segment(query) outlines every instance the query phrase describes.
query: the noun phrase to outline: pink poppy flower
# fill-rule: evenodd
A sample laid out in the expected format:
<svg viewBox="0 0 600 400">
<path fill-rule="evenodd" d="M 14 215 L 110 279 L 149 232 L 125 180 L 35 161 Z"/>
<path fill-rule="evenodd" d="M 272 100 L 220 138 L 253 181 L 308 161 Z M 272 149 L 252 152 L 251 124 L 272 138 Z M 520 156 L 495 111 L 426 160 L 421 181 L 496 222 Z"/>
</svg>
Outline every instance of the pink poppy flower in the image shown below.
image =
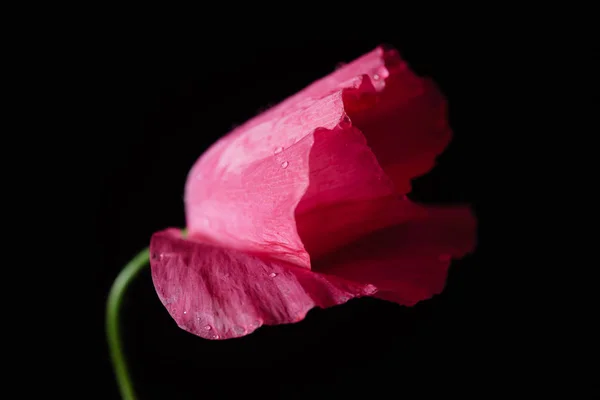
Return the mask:
<svg viewBox="0 0 600 400">
<path fill-rule="evenodd" d="M 451 139 L 444 98 L 432 82 L 415 75 L 395 50 L 378 48 L 343 67 L 239 127 L 221 139 L 202 155 L 190 171 L 185 188 L 185 206 L 188 234 L 185 238 L 176 228 L 154 233 L 150 244 L 152 276 L 158 297 L 182 329 L 207 339 L 223 339 L 244 336 L 262 326 L 301 321 L 312 307 L 330 307 L 360 296 L 372 296 L 409 306 L 443 291 L 451 258 L 461 258 L 474 248 L 476 221 L 468 207 L 434 207 L 415 204 L 405 196 L 411 189 L 410 179 L 428 172 Z"/>
</svg>

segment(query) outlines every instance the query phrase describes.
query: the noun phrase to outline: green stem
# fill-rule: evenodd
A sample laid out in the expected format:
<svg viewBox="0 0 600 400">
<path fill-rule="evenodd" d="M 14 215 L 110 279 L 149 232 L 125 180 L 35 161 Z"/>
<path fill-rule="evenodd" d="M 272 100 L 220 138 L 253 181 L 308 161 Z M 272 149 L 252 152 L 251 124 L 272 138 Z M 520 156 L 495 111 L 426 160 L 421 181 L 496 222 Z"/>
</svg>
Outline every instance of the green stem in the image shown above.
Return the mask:
<svg viewBox="0 0 600 400">
<path fill-rule="evenodd" d="M 149 262 L 149 249 L 147 248 L 142 251 L 128 263 L 120 273 L 114 282 L 109 295 L 107 303 L 106 316 L 106 331 L 110 353 L 120 392 L 123 400 L 135 400 L 136 398 L 130 376 L 127 367 L 123 351 L 122 343 L 119 330 L 119 313 L 125 292 L 130 283 L 137 275 Z"/>
</svg>

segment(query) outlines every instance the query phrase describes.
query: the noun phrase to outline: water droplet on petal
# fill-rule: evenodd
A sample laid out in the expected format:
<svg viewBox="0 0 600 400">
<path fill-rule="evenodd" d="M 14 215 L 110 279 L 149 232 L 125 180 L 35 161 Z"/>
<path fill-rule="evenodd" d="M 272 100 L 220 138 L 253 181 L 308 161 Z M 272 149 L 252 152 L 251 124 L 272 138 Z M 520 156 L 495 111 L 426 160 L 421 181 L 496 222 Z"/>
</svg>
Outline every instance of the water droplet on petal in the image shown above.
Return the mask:
<svg viewBox="0 0 600 400">
<path fill-rule="evenodd" d="M 205 330 L 209 331 L 213 328 L 209 325 L 206 325 L 204 328 Z"/>
<path fill-rule="evenodd" d="M 365 286 L 364 290 L 364 294 L 367 295 L 371 295 L 377 292 L 377 288 L 374 286 L 370 284 L 369 284 Z"/>
<path fill-rule="evenodd" d="M 290 163 L 286 161 L 282 163 L 281 166 L 281 167 L 285 169 L 286 168 L 287 168 L 289 164 Z"/>
<path fill-rule="evenodd" d="M 284 150 L 283 147 L 278 147 L 274 150 L 274 154 L 278 154 L 282 152 Z"/>
<path fill-rule="evenodd" d="M 380 78 L 381 77 L 377 74 L 374 74 L 373 77 L 374 80 L 379 80 Z"/>
<path fill-rule="evenodd" d="M 449 254 L 441 254 L 438 258 L 440 262 L 447 262 L 451 260 L 451 255 Z"/>
<path fill-rule="evenodd" d="M 246 329 L 240 326 L 236 326 L 235 325 L 234 330 L 237 334 L 241 334 L 245 333 Z"/>
<path fill-rule="evenodd" d="M 346 115 L 344 115 L 344 116 L 340 121 L 340 123 L 339 123 L 342 128 L 346 128 L 350 126 L 351 126 L 351 122 L 350 118 Z"/>
<path fill-rule="evenodd" d="M 269 276 L 273 278 L 277 276 L 277 274 L 273 272 L 273 274 L 272 272 Z"/>
<path fill-rule="evenodd" d="M 187 311 L 184 311 L 183 314 L 187 314 Z"/>
<path fill-rule="evenodd" d="M 216 335 L 216 334 L 211 337 L 214 339 L 219 339 L 219 335 Z"/>
</svg>

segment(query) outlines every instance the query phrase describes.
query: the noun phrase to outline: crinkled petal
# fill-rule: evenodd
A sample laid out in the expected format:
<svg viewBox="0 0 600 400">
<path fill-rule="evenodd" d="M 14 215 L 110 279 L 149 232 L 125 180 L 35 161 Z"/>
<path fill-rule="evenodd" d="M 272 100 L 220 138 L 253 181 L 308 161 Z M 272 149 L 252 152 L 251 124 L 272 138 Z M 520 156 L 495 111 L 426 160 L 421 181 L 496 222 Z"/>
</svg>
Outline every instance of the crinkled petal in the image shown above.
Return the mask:
<svg viewBox="0 0 600 400">
<path fill-rule="evenodd" d="M 345 110 L 348 118 L 333 129 L 317 129 L 313 135 L 313 143 L 309 158 L 309 185 L 296 210 L 296 226 L 305 248 L 314 259 L 373 231 L 409 220 L 417 209 L 403 196 L 410 191 L 410 180 L 432 168 L 436 156 L 443 151 L 452 135 L 445 117 L 445 101 L 435 86 L 423 79 L 417 77 L 400 62 L 395 52 L 385 56 L 391 73 L 381 74 L 388 77 L 380 92 L 375 89 L 370 80 L 363 80 L 358 89 L 348 89 L 343 94 Z"/>
<path fill-rule="evenodd" d="M 345 90 L 343 98 L 346 111 L 352 122 L 365 136 L 380 165 L 396 186 L 398 193 L 410 193 L 410 180 L 429 171 L 434 165 L 435 157 L 443 151 L 451 139 L 451 131 L 448 125 L 446 101 L 434 83 L 427 79 L 416 76 L 394 51 L 387 51 L 383 58 L 386 68 L 385 86 L 383 90 L 375 90 L 371 88 L 371 81 L 364 80 L 359 88 Z"/>
<path fill-rule="evenodd" d="M 444 288 L 451 259 L 460 258 L 474 249 L 475 241 L 476 220 L 470 210 L 465 207 L 424 207 L 413 204 L 411 219 L 400 224 L 376 231 L 349 244 L 330 254 L 313 264 L 313 270 L 360 283 L 370 283 L 378 289 L 374 296 L 409 306 L 440 293 Z"/>
<path fill-rule="evenodd" d="M 186 215 L 189 239 L 181 239 L 176 231 L 168 230 L 155 234 L 151 242 L 153 279 L 159 296 L 180 327 L 205 338 L 225 338 L 243 336 L 263 324 L 276 324 L 299 321 L 314 306 L 326 307 L 344 302 L 355 296 L 374 295 L 409 306 L 443 290 L 450 259 L 460 257 L 473 248 L 475 224 L 472 214 L 465 208 L 442 209 L 418 206 L 407 199 L 411 179 L 428 171 L 450 140 L 451 134 L 446 118 L 446 105 L 442 95 L 432 83 L 413 74 L 396 52 L 379 48 L 340 69 L 238 128 L 211 147 L 194 165 L 188 177 L 185 193 Z"/>
<path fill-rule="evenodd" d="M 170 229 L 153 234 L 150 246 L 152 277 L 158 296 L 173 318 L 182 329 L 207 339 L 225 339 L 243 336 L 254 331 L 263 324 L 271 325 L 296 322 L 302 320 L 310 309 L 316 306 L 324 308 L 343 303 L 352 298 L 372 294 L 375 290 L 371 285 L 353 283 L 342 278 L 314 272 L 281 260 L 273 259 L 267 255 L 255 254 L 211 245 L 183 238 L 179 230 Z"/>
<path fill-rule="evenodd" d="M 387 73 L 385 62 L 389 58 L 402 63 L 396 52 L 387 52 L 379 48 L 318 81 L 302 91 L 236 129 L 212 146 L 195 164 L 188 177 L 185 194 L 187 227 L 191 236 L 247 251 L 265 251 L 269 249 L 280 258 L 310 269 L 310 257 L 305 250 L 297 231 L 294 213 L 310 184 L 311 174 L 309 160 L 315 132 L 319 130 L 333 130 L 341 124 L 347 126 L 349 121 L 345 109 L 344 101 L 345 90 L 358 90 L 356 102 L 362 102 L 361 91 L 375 92 L 384 90 Z M 343 146 L 336 151 L 345 151 Z"/>
<path fill-rule="evenodd" d="M 412 72 L 396 51 L 379 48 L 347 65 L 236 129 L 208 150 L 193 167 L 188 178 L 185 197 L 187 226 L 191 236 L 221 245 L 246 251 L 271 252 L 276 257 L 310 269 L 312 258 L 340 244 L 341 236 L 331 239 L 331 244 L 317 250 L 311 243 L 322 234 L 312 234 L 307 224 L 297 217 L 312 210 L 337 204 L 344 208 L 349 202 L 371 200 L 378 202 L 383 197 L 407 193 L 410 189 L 410 179 L 429 170 L 450 139 L 450 132 L 445 119 L 445 101 L 435 86 Z M 365 220 L 377 211 L 372 207 L 367 207 L 353 217 L 355 221 Z M 379 227 L 367 223 L 363 234 Z M 346 240 L 350 240 L 361 233 L 357 231 Z M 307 245 L 317 252 L 312 255 Z"/>
</svg>

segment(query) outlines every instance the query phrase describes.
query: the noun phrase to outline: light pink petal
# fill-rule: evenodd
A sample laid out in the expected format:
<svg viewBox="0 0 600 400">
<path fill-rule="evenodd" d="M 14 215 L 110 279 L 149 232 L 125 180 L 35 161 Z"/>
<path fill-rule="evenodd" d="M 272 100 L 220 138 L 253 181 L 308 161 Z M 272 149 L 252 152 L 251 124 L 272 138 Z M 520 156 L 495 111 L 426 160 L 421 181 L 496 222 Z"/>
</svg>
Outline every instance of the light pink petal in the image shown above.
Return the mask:
<svg viewBox="0 0 600 400">
<path fill-rule="evenodd" d="M 461 258 L 475 247 L 475 237 L 476 221 L 470 210 L 465 207 L 425 207 L 414 205 L 415 209 L 411 220 L 375 232 L 359 239 L 313 263 L 313 270 L 361 283 L 374 285 L 378 290 L 374 296 L 410 306 L 441 292 L 445 285 L 448 268 L 452 259 Z"/>
<path fill-rule="evenodd" d="M 331 245 L 316 249 L 311 242 L 322 234 L 311 234 L 309 225 L 300 216 L 307 212 L 336 204 L 344 207 L 350 202 L 359 201 L 368 207 L 353 216 L 354 221 L 366 220 L 377 211 L 367 205 L 364 200 L 376 200 L 394 194 L 399 195 L 409 191 L 411 178 L 430 169 L 436 156 L 448 142 L 450 135 L 445 119 L 445 104 L 441 95 L 433 85 L 413 74 L 395 51 L 379 48 L 345 66 L 233 131 L 208 150 L 193 167 L 188 178 L 185 197 L 187 225 L 191 236 L 228 247 L 247 251 L 270 252 L 276 257 L 310 269 L 311 258 L 339 245 L 342 237 L 332 238 Z M 365 233 L 381 227 L 367 224 Z M 356 231 L 345 240 L 350 240 L 362 232 Z M 309 255 L 306 245 L 317 252 Z M 383 227 L 393 222 L 382 220 Z"/>
<path fill-rule="evenodd" d="M 182 329 L 207 339 L 224 339 L 244 336 L 264 324 L 270 325 L 301 321 L 312 307 L 328 307 L 345 302 L 352 298 L 371 294 L 376 290 L 370 285 L 353 283 L 340 278 L 314 272 L 280 260 L 274 260 L 265 255 L 248 253 L 205 244 L 182 238 L 179 230 L 171 229 L 153 234 L 150 247 L 152 276 L 158 296 L 176 322 Z"/>
<path fill-rule="evenodd" d="M 188 178 L 185 196 L 187 224 L 190 236 L 245 251 L 269 252 L 281 259 L 309 269 L 310 260 L 297 233 L 294 211 L 309 185 L 309 155 L 314 142 L 313 133 L 318 128 L 332 129 L 343 119 L 342 93 L 338 91 L 324 98 L 312 101 L 306 108 L 285 114 L 257 125 L 253 124 L 244 125 L 217 143 L 203 155 L 193 167 Z"/>
<path fill-rule="evenodd" d="M 294 212 L 309 186 L 310 174 L 309 159 L 314 140 L 313 136 L 316 130 L 332 130 L 349 121 L 344 110 L 343 91 L 347 89 L 365 87 L 365 82 L 375 82 L 366 84 L 371 91 L 383 90 L 385 86 L 383 77 L 387 74 L 385 67 L 385 50 L 377 49 L 316 82 L 304 90 L 238 128 L 215 144 L 199 159 L 190 172 L 186 185 L 185 199 L 187 224 L 190 235 L 237 249 L 251 251 L 265 251 L 269 248 L 280 258 L 304 267 L 310 268 L 310 259 L 297 232 Z"/>
<path fill-rule="evenodd" d="M 395 51 L 387 51 L 383 56 L 387 73 L 384 90 L 379 91 L 371 89 L 371 81 L 365 80 L 358 89 L 349 89 L 344 92 L 345 109 L 353 123 L 365 136 L 370 147 L 375 154 L 380 165 L 394 182 L 399 193 L 408 193 L 410 189 L 410 180 L 429 171 L 434 165 L 435 157 L 443 151 L 451 139 L 451 131 L 448 125 L 446 100 L 432 81 L 416 76 L 400 58 Z"/>
</svg>

